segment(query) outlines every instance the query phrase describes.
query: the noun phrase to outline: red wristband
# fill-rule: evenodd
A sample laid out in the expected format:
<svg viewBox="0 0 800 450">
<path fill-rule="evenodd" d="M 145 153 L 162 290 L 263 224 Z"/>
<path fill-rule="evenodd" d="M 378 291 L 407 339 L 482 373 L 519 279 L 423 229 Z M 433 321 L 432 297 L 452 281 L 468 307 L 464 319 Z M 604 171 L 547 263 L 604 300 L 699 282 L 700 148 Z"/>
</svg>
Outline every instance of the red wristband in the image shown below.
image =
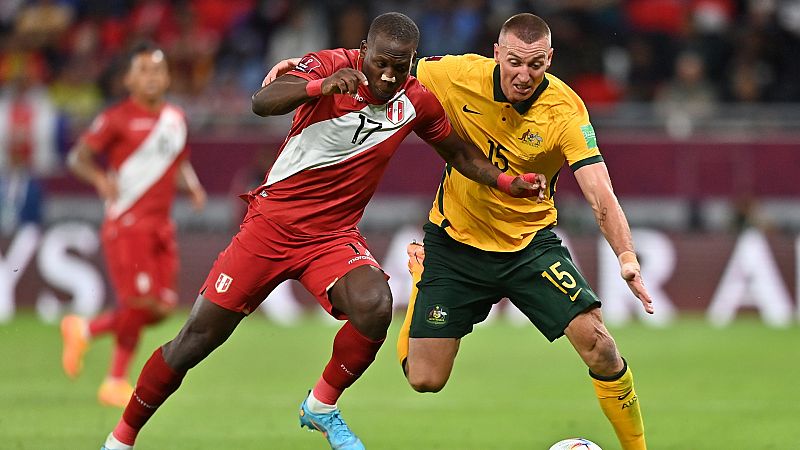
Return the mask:
<svg viewBox="0 0 800 450">
<path fill-rule="evenodd" d="M 306 92 L 309 97 L 317 97 L 322 95 L 322 91 L 321 86 L 324 80 L 322 79 L 315 79 L 317 80 L 312 80 L 307 83 L 305 88 Z"/>
<path fill-rule="evenodd" d="M 497 188 L 501 191 L 510 195 L 511 195 L 510 187 L 515 177 L 509 175 L 501 172 L 497 179 Z"/>
</svg>

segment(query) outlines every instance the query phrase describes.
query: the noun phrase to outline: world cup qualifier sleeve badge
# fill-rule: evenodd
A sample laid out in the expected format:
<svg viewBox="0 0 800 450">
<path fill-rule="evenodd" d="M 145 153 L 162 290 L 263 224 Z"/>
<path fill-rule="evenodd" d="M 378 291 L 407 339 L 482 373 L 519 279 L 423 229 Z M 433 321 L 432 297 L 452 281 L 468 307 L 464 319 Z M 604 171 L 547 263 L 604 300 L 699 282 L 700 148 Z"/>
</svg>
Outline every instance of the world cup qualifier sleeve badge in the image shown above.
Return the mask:
<svg viewBox="0 0 800 450">
<path fill-rule="evenodd" d="M 447 308 L 443 306 L 439 305 L 434 305 L 430 307 L 426 313 L 425 323 L 428 327 L 436 329 L 444 327 L 447 324 L 449 316 L 449 312 Z"/>
</svg>

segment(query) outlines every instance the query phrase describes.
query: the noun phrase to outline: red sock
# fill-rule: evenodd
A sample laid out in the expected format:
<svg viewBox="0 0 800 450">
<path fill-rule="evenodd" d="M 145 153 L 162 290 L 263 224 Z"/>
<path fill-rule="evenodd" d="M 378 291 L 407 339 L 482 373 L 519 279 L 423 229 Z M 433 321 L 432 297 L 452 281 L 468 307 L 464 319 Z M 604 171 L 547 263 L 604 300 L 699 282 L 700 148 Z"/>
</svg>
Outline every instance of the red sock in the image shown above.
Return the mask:
<svg viewBox="0 0 800 450">
<path fill-rule="evenodd" d="M 116 327 L 117 311 L 108 311 L 96 317 L 90 321 L 88 326 L 89 330 L 89 335 L 93 338 L 100 335 L 105 334 L 113 330 Z"/>
<path fill-rule="evenodd" d="M 121 419 L 113 432 L 115 437 L 120 441 L 128 445 L 133 445 L 137 434 L 157 409 L 180 385 L 185 373 L 178 373 L 168 366 L 163 357 L 162 350 L 160 346 L 145 364 L 139 377 L 134 391 Z"/>
<path fill-rule="evenodd" d="M 335 404 L 343 391 L 354 383 L 366 370 L 374 360 L 376 355 L 384 340 L 374 341 L 364 336 L 348 321 L 337 334 L 334 340 L 332 357 L 323 372 L 322 376 L 313 389 L 314 397 L 326 404 Z"/>
<path fill-rule="evenodd" d="M 131 359 L 133 357 L 135 348 L 125 347 L 116 344 L 113 350 L 111 365 L 109 372 L 108 377 L 120 379 L 126 378 Z"/>
<path fill-rule="evenodd" d="M 126 378 L 130 363 L 140 340 L 142 330 L 151 319 L 152 315 L 149 310 L 139 309 L 123 309 L 117 314 L 116 338 L 109 375 L 114 378 Z"/>
</svg>

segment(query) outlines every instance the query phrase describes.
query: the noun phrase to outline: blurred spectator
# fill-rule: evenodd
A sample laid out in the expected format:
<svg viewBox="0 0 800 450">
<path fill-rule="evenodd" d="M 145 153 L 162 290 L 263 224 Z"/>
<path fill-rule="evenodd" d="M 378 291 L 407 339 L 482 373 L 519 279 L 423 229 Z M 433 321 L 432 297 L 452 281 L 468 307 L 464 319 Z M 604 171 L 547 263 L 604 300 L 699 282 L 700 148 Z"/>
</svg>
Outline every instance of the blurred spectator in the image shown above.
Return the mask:
<svg viewBox="0 0 800 450">
<path fill-rule="evenodd" d="M 71 24 L 74 12 L 69 4 L 52 0 L 29 1 L 18 12 L 15 25 L 16 32 L 23 35 L 37 47 L 45 47 L 55 44 Z"/>
<path fill-rule="evenodd" d="M 551 72 L 574 87 L 590 105 L 659 101 L 674 83 L 670 68 L 677 66 L 680 51 L 691 50 L 704 61 L 706 82 L 718 88 L 720 99 L 733 102 L 800 102 L 800 6 L 800 0 L 574 0 L 565 2 L 556 0 L 368 0 L 1 0 L 0 5 L 0 86 L 8 81 L 10 71 L 23 70 L 37 80 L 52 83 L 51 91 L 59 107 L 76 122 L 82 121 L 99 103 L 106 104 L 124 94 L 118 74 L 118 57 L 142 39 L 155 40 L 172 58 L 173 95 L 202 117 L 192 125 L 207 123 L 202 119 L 220 117 L 219 111 L 211 109 L 223 104 L 225 113 L 235 111 L 248 116 L 248 111 L 205 96 L 229 96 L 246 99 L 257 88 L 267 68 L 281 59 L 332 46 L 354 48 L 359 45 L 371 16 L 396 9 L 414 17 L 421 29 L 420 55 L 473 52 L 490 56 L 498 27 L 509 15 L 525 10 L 547 18 L 552 25 L 555 62 Z M 65 100 L 73 93 L 77 94 L 75 102 Z"/>
<path fill-rule="evenodd" d="M 57 112 L 45 89 L 24 71 L 12 72 L 12 74 L 5 87 L 0 94 L 0 171 L 24 170 L 37 177 L 52 174 L 58 163 L 58 130 L 59 126 Z"/>
<path fill-rule="evenodd" d="M 3 0 L 0 4 L 0 32 L 11 29 L 16 19 L 19 10 L 25 0 Z"/>
<path fill-rule="evenodd" d="M 338 17 L 336 23 L 332 47 L 339 47 L 352 49 L 359 48 L 362 40 L 367 35 L 369 23 L 371 19 L 368 14 L 363 4 L 351 3 L 346 6 Z"/>
<path fill-rule="evenodd" d="M 285 22 L 273 31 L 267 52 L 266 59 L 269 66 L 281 60 L 298 56 L 322 48 L 328 48 L 328 20 L 322 16 L 320 8 L 300 3 L 290 10 Z"/>
<path fill-rule="evenodd" d="M 24 64 L 24 59 L 2 66 L 5 84 L 0 95 L 0 235 L 9 236 L 23 223 L 40 223 L 42 216 L 42 189 L 38 178 L 52 173 L 58 164 L 58 119 L 56 109 L 48 97 L 47 92 L 37 80 L 38 70 L 35 65 Z"/>
<path fill-rule="evenodd" d="M 74 121 L 73 125 L 81 128 L 89 122 L 104 105 L 103 94 L 95 81 L 97 77 L 91 60 L 87 58 L 75 58 L 69 62 L 58 75 L 49 88 L 51 98 L 58 110 L 66 114 Z"/>
<path fill-rule="evenodd" d="M 654 104 L 655 112 L 666 121 L 668 132 L 675 137 L 685 138 L 689 136 L 697 122 L 707 119 L 714 113 L 718 96 L 715 90 L 705 77 L 705 65 L 703 59 L 695 52 L 687 51 L 680 54 L 676 62 L 674 77 L 660 88 L 657 93 Z"/>
<path fill-rule="evenodd" d="M 175 8 L 173 8 L 173 2 L 169 2 L 160 0 L 136 0 L 133 8 L 127 19 L 127 28 L 129 35 L 128 39 L 136 42 L 149 41 L 155 41 L 160 43 L 169 42 L 177 36 L 178 32 L 177 18 Z"/>
<path fill-rule="evenodd" d="M 21 225 L 30 223 L 39 225 L 42 221 L 42 210 L 43 198 L 42 186 L 38 179 L 34 178 L 26 168 L 17 161 L 11 161 L 9 166 L 0 171 L 0 237 L 11 237 Z"/>
<path fill-rule="evenodd" d="M 190 96 L 200 95 L 208 85 L 214 74 L 214 61 L 221 39 L 219 33 L 213 29 L 202 27 L 194 11 L 187 4 L 180 8 L 176 23 L 175 33 L 165 44 L 165 50 L 171 61 L 170 65 L 172 85 L 171 89 L 174 94 Z"/>
<path fill-rule="evenodd" d="M 479 0 L 430 0 L 427 4 L 428 10 L 416 19 L 420 30 L 420 43 L 419 47 L 421 54 L 431 55 L 461 54 L 469 52 L 473 52 L 482 26 L 485 7 L 484 2 Z"/>
</svg>

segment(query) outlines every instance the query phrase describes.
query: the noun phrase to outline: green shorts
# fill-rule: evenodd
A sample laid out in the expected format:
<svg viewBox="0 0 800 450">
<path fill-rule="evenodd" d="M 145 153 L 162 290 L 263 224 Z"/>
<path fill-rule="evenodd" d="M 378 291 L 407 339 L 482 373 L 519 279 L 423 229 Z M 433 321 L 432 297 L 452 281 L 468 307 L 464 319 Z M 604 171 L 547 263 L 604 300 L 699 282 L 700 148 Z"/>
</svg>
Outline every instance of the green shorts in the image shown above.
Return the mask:
<svg viewBox="0 0 800 450">
<path fill-rule="evenodd" d="M 454 240 L 441 228 L 428 222 L 423 228 L 425 232 L 424 242 L 425 248 L 424 271 L 418 286 L 419 292 L 416 300 L 410 332 L 411 338 L 460 338 L 470 333 L 474 325 L 485 320 L 494 304 L 506 297 L 521 310 L 545 337 L 552 342 L 564 334 L 564 330 L 575 316 L 592 307 L 600 305 L 600 301 L 574 264 L 567 249 L 561 245 L 561 239 L 549 228 L 540 230 L 526 248 L 515 252 L 490 252 L 481 250 Z"/>
</svg>

